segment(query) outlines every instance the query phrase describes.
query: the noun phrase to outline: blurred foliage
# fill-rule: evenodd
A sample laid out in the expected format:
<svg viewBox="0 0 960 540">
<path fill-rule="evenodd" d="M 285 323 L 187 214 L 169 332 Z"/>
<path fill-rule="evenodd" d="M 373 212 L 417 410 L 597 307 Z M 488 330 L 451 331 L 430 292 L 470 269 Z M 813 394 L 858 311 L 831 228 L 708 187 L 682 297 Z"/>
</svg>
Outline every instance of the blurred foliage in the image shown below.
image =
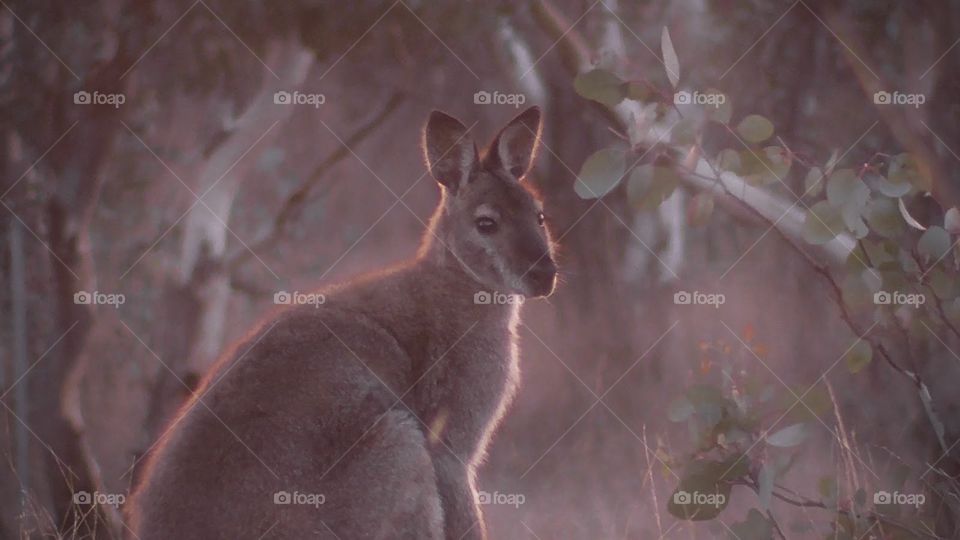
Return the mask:
<svg viewBox="0 0 960 540">
<path fill-rule="evenodd" d="M 724 191 L 718 175 L 731 172 L 753 186 L 759 186 L 806 211 L 801 241 L 820 246 L 846 234 L 856 245 L 835 275 L 826 264 L 816 268 L 841 291 L 837 301 L 844 319 L 859 339 L 841 358 L 852 375 L 867 370 L 885 340 L 905 345 L 937 339 L 933 332 L 957 331 L 960 321 L 960 250 L 955 239 L 960 230 L 960 210 L 940 208 L 940 222 L 923 226 L 908 211 L 918 200 L 930 198 L 931 180 L 910 153 L 878 153 L 865 163 L 845 166 L 835 152 L 820 159 L 795 154 L 777 134 L 773 121 L 761 115 L 733 109 L 730 97 L 711 90 L 694 100 L 686 90 L 677 91 L 679 66 L 666 28 L 662 43 L 666 72 L 672 88 L 658 87 L 646 81 L 631 81 L 600 67 L 575 77 L 574 89 L 581 96 L 613 110 L 626 100 L 655 107 L 657 119 L 678 118 L 671 130 L 670 142 L 657 149 L 650 163 L 640 163 L 649 150 L 620 144 L 597 150 L 584 161 L 575 190 L 584 200 L 604 197 L 626 181 L 626 197 L 638 211 L 653 211 L 682 184 L 681 175 L 698 175 L 676 156 L 703 155 L 711 166 L 718 191 Z M 664 466 L 682 472 L 666 509 L 680 520 L 708 520 L 718 517 L 729 504 L 735 484 L 754 490 L 760 508 L 750 510 L 745 520 L 730 527 L 731 539 L 771 539 L 779 528 L 770 509 L 775 496 L 801 503 L 781 483 L 798 460 L 809 434 L 833 408 L 825 384 L 783 391 L 748 368 L 767 361 L 766 347 L 754 341 L 752 328 L 735 342 L 702 343 L 692 385 L 667 407 L 670 421 L 687 423 L 693 451 L 683 455 L 657 454 Z M 825 474 L 820 483 L 820 498 L 801 501 L 834 514 L 819 536 L 826 538 L 858 539 L 878 524 L 894 538 L 924 537 L 933 520 L 927 514 L 899 515 L 894 504 L 873 504 L 862 487 L 850 494 L 838 487 L 835 474 Z M 693 195 L 686 215 L 691 225 L 705 225 L 714 207 L 712 191 Z M 704 149 L 711 124 L 720 126 L 740 144 L 708 155 Z M 908 474 L 899 463 L 890 478 L 879 480 L 874 493 L 903 489 Z M 876 321 L 883 337 L 859 335 L 857 320 Z M 794 168 L 803 180 L 804 192 L 796 194 L 785 180 Z M 890 365 L 909 378 L 916 376 L 889 361 Z"/>
</svg>

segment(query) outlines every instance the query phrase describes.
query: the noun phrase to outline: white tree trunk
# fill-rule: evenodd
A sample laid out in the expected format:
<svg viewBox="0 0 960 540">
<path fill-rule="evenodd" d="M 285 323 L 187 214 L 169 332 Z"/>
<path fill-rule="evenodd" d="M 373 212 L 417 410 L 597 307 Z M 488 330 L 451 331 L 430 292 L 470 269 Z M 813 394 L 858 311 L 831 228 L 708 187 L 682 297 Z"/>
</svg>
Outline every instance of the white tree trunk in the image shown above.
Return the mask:
<svg viewBox="0 0 960 540">
<path fill-rule="evenodd" d="M 314 55 L 298 43 L 285 42 L 274 45 L 267 56 L 266 63 L 274 67 L 275 75 L 266 72 L 261 88 L 247 108 L 231 127 L 228 137 L 213 153 L 201 168 L 195 194 L 201 198 L 191 209 L 186 219 L 181 251 L 179 277 L 185 285 L 193 280 L 200 280 L 200 310 L 197 336 L 189 355 L 189 369 L 201 373 L 217 355 L 223 344 L 227 319 L 227 308 L 230 297 L 229 273 L 214 269 L 209 275 L 199 276 L 207 269 L 200 266 L 223 261 L 230 232 L 228 225 L 233 204 L 241 184 L 278 123 L 290 117 L 297 106 L 293 104 L 274 104 L 274 94 L 278 91 L 292 91 L 300 87 L 314 61 Z"/>
</svg>

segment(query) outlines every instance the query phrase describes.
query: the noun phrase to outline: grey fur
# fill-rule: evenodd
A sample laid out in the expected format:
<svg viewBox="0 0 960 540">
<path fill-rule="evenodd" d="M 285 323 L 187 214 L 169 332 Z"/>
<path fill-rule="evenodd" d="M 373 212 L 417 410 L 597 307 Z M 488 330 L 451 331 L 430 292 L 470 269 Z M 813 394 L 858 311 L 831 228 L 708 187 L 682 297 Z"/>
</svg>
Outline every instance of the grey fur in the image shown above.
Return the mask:
<svg viewBox="0 0 960 540">
<path fill-rule="evenodd" d="M 475 498 L 474 473 L 518 383 L 516 336 L 520 308 L 516 303 L 496 303 L 506 294 L 545 296 L 553 290 L 556 273 L 549 236 L 538 222 L 539 202 L 521 180 L 532 162 L 540 132 L 540 112 L 534 107 L 519 115 L 499 134 L 482 160 L 462 123 L 434 111 L 424 132 L 423 149 L 431 172 L 443 187 L 441 200 L 416 258 L 396 267 L 326 290 L 322 306 L 295 306 L 279 312 L 223 356 L 204 379 L 196 398 L 186 404 L 151 454 L 141 482 L 128 504 L 130 529 L 139 539 L 335 538 L 486 539 L 485 527 Z M 476 219 L 497 217 L 497 232 L 482 234 Z M 297 493 L 300 504 L 275 504 L 277 492 Z M 481 291 L 502 293 L 491 303 L 477 303 L 474 296 Z"/>
</svg>

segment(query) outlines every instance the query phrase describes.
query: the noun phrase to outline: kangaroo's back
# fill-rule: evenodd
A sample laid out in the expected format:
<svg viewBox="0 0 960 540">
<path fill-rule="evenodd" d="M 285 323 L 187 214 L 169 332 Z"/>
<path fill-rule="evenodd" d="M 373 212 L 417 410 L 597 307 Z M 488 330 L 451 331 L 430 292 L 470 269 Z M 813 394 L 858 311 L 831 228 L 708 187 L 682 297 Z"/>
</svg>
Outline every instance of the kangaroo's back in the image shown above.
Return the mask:
<svg viewBox="0 0 960 540">
<path fill-rule="evenodd" d="M 518 116 L 499 133 L 485 156 L 478 155 L 462 124 L 441 113 L 433 113 L 423 138 L 429 168 L 443 188 L 441 201 L 416 260 L 324 291 L 325 303 L 315 306 L 293 306 L 269 318 L 212 367 L 194 397 L 181 410 L 150 453 L 142 480 L 130 502 L 130 528 L 137 538 L 485 538 L 473 484 L 474 469 L 517 384 L 515 329 L 522 297 L 546 295 L 553 289 L 555 269 L 539 203 L 520 180 L 530 166 L 540 128 L 539 111 L 533 108 Z"/>
</svg>

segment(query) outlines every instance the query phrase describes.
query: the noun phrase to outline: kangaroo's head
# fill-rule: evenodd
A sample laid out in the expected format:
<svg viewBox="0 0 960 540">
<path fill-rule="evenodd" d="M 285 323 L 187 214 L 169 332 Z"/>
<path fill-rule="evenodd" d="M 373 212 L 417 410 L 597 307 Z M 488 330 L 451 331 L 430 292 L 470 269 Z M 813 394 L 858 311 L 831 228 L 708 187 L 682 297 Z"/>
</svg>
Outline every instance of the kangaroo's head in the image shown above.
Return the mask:
<svg viewBox="0 0 960 540">
<path fill-rule="evenodd" d="M 545 223 L 542 204 L 524 179 L 532 164 L 539 142 L 541 119 L 539 107 L 531 107 L 509 122 L 497 135 L 484 153 L 480 154 L 466 127 L 453 117 L 437 111 L 432 112 L 424 131 L 423 148 L 429 171 L 442 187 L 442 200 L 425 239 L 435 252 L 452 254 L 452 259 L 481 284 L 494 290 L 533 297 L 549 295 L 554 289 L 557 270 L 553 257 L 551 241 Z"/>
</svg>

